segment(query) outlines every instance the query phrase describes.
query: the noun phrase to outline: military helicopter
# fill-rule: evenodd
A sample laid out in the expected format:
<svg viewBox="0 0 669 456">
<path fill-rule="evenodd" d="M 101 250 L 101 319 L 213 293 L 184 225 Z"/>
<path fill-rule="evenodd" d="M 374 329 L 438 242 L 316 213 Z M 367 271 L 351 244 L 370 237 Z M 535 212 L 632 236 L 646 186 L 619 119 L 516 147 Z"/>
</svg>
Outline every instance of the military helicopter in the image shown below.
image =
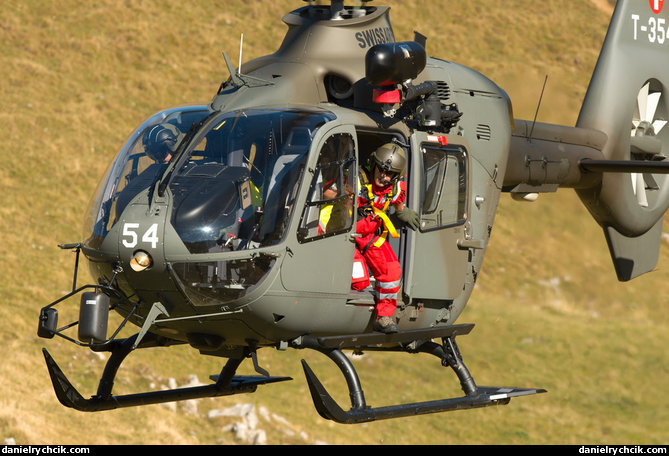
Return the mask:
<svg viewBox="0 0 669 456">
<path fill-rule="evenodd" d="M 474 324 L 455 324 L 471 294 L 483 261 L 501 193 L 530 202 L 539 194 L 573 187 L 605 234 L 618 279 L 625 282 L 653 269 L 658 260 L 663 215 L 669 206 L 667 100 L 663 94 L 669 69 L 664 42 L 669 41 L 667 13 L 661 1 L 619 0 L 575 127 L 514 119 L 510 99 L 500 87 L 471 68 L 427 55 L 427 38 L 416 31 L 413 41 L 395 41 L 388 8 L 363 1 L 354 7 L 335 0 L 326 5 L 307 4 L 283 16 L 287 33 L 277 52 L 234 67 L 227 55 L 223 55 L 229 74 L 209 104 L 168 109 L 152 116 L 132 133 L 101 181 L 86 213 L 84 241 L 59 246 L 76 254 L 72 291 L 41 309 L 37 335 L 46 338 L 58 336 L 96 352 L 111 352 L 96 394 L 86 399 L 76 390 L 45 348 L 43 352 L 57 398 L 63 405 L 87 412 L 171 401 L 254 392 L 258 386 L 290 379 L 272 376 L 259 365 L 258 349 L 311 349 L 326 355 L 340 368 L 349 390 L 352 405 L 347 411 L 334 400 L 305 361 L 303 367 L 316 410 L 324 418 L 345 424 L 504 404 L 512 398 L 546 392 L 539 388 L 485 387 L 475 384 L 454 339 L 471 331 Z M 387 334 L 373 330 L 374 293 L 351 290 L 357 220 L 356 174 L 375 149 L 386 142 L 399 145 L 406 153 L 407 204 L 419 213 L 419 230 L 399 228 L 397 238 L 388 238 L 402 265 L 402 286 L 395 318 L 399 332 Z M 372 408 L 366 403 L 361 382 L 345 350 L 429 353 L 454 370 L 465 394 L 460 397 Z M 112 394 L 115 374 L 126 357 L 136 349 L 188 344 L 203 354 L 228 359 L 219 374 L 206 386 L 123 395 Z M 59 328 L 57 305 L 79 296 L 79 320 Z M 78 286 L 77 273 L 82 252 L 96 283 Z M 259 375 L 235 375 L 239 365 L 248 357 Z M 325 199 L 322 186 L 327 180 L 339 182 L 334 199 Z M 110 310 L 123 318 L 115 330 L 108 328 Z M 131 337 L 118 337 L 128 323 L 140 329 Z M 322 228 L 322 214 L 329 210 L 338 213 Z"/>
</svg>

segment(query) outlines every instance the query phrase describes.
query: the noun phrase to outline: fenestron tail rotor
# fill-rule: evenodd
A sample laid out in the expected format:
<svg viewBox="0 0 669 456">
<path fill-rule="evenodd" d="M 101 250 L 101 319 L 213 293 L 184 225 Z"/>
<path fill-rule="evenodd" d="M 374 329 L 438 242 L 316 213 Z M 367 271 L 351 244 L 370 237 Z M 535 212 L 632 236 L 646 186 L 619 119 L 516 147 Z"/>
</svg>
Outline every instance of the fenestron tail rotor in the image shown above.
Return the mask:
<svg viewBox="0 0 669 456">
<path fill-rule="evenodd" d="M 645 2 L 630 0 L 619 0 L 616 4 L 606 36 L 576 124 L 577 128 L 598 130 L 608 137 L 601 150 L 602 159 L 580 160 L 580 168 L 590 177 L 601 176 L 601 180 L 594 185 L 576 189 L 580 198 L 604 231 L 619 280 L 626 281 L 650 271 L 656 266 L 660 250 L 663 218 L 669 206 L 669 129 L 669 101 L 666 89 L 669 83 L 669 47 L 658 45 L 655 35 L 643 24 L 655 21 L 666 21 L 668 12 L 666 6 L 662 12 Z M 630 30 L 638 24 L 638 33 Z"/>
<path fill-rule="evenodd" d="M 635 109 L 632 121 L 630 158 L 633 160 L 658 161 L 665 158 L 661 153 L 661 141 L 656 137 L 667 123 L 658 109 L 662 95 L 662 90 L 652 90 L 650 82 L 646 82 L 638 92 Z M 648 192 L 658 191 L 660 187 L 651 173 L 630 173 L 632 188 L 639 205 L 643 207 L 648 207 Z"/>
</svg>

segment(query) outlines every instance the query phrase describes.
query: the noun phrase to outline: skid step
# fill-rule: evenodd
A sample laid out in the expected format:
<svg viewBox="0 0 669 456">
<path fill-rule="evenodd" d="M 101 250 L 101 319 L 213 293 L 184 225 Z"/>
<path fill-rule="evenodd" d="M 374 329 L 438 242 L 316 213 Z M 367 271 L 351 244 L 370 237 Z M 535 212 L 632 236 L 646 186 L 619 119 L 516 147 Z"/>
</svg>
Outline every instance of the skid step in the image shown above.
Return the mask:
<svg viewBox="0 0 669 456">
<path fill-rule="evenodd" d="M 409 342 L 417 340 L 430 340 L 436 338 L 446 338 L 469 334 L 473 328 L 475 324 L 459 324 L 457 325 L 442 326 L 432 328 L 400 331 L 396 333 L 388 334 L 377 332 L 360 334 L 317 337 L 311 339 L 312 345 L 315 344 L 318 348 L 329 349 L 343 349 L 378 345 L 383 344 Z"/>
</svg>

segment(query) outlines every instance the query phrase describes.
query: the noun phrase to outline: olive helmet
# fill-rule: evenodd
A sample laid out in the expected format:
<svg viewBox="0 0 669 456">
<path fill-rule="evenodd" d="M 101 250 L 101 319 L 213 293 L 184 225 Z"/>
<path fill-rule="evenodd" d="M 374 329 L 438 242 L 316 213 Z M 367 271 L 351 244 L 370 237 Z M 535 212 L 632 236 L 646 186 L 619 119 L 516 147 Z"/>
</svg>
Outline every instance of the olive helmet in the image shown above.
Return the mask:
<svg viewBox="0 0 669 456">
<path fill-rule="evenodd" d="M 373 171 L 375 166 L 386 172 L 391 172 L 395 174 L 395 179 L 402 175 L 405 169 L 406 163 L 406 155 L 404 149 L 395 143 L 386 143 L 377 148 L 370 156 L 370 171 Z"/>
</svg>

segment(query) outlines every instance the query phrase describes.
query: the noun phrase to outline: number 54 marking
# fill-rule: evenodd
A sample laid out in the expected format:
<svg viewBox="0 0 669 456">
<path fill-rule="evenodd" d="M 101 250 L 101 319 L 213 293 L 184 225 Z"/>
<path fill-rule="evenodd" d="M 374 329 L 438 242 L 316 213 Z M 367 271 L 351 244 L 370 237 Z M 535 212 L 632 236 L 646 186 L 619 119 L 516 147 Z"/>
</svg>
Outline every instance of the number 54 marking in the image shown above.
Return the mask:
<svg viewBox="0 0 669 456">
<path fill-rule="evenodd" d="M 122 237 L 123 235 L 122 244 L 127 248 L 134 248 L 138 243 L 138 235 L 136 231 L 140 225 L 137 223 L 125 223 L 123 226 Z M 150 243 L 152 248 L 156 248 L 159 241 L 158 232 L 158 224 L 152 224 L 141 238 L 141 241 L 145 243 Z"/>
</svg>

